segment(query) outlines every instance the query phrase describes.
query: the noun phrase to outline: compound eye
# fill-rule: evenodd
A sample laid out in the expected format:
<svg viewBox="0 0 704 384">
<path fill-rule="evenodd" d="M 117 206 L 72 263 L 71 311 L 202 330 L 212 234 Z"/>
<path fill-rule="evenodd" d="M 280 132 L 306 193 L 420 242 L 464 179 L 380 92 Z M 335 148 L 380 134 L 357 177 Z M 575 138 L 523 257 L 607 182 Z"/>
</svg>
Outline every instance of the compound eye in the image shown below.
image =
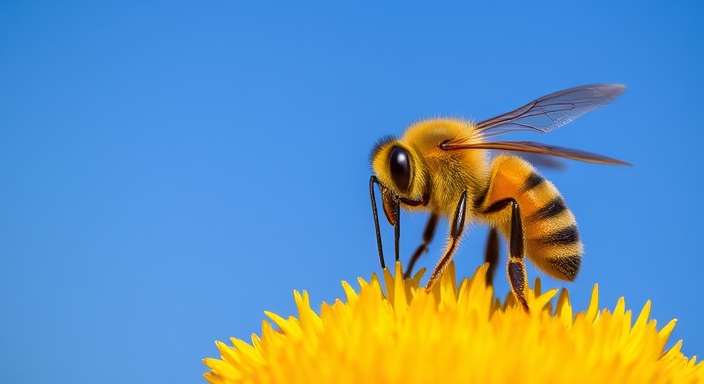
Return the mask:
<svg viewBox="0 0 704 384">
<path fill-rule="evenodd" d="M 389 163 L 390 161 L 390 170 L 392 178 L 397 187 L 402 191 L 406 191 L 409 186 L 411 174 L 409 158 L 407 151 L 400 147 L 395 146 L 391 149 Z"/>
</svg>

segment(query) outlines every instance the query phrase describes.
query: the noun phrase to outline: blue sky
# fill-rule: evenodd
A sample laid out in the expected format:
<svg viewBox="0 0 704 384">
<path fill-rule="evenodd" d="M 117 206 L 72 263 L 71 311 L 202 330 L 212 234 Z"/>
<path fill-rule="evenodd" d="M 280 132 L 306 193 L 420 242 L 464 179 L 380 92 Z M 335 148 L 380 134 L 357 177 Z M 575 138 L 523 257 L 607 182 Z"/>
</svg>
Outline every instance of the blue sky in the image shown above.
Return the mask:
<svg viewBox="0 0 704 384">
<path fill-rule="evenodd" d="M 651 2 L 523 5 L 518 3 L 488 4 L 273 4 L 244 5 L 221 2 L 0 2 L 0 383 L 202 382 L 202 358 L 218 356 L 214 341 L 259 333 L 265 309 L 284 316 L 295 314 L 292 290 L 308 290 L 316 306 L 342 296 L 341 282 L 380 272 L 368 195 L 369 151 L 380 136 L 402 133 L 406 125 L 427 117 L 448 116 L 481 120 L 514 109 L 539 96 L 577 85 L 605 82 L 626 84 L 623 97 L 548 135 L 513 136 L 605 154 L 633 163 L 633 167 L 614 167 L 570 162 L 566 172 L 543 172 L 557 186 L 577 218 L 586 251 L 578 281 L 567 284 L 576 307 L 585 308 L 594 282 L 600 285 L 601 307 L 613 308 L 618 298 L 625 295 L 627 307 L 638 312 L 649 298 L 659 325 L 678 318 L 670 344 L 682 337 L 684 354 L 703 356 L 701 273 L 703 214 L 700 188 L 704 73 L 704 5 L 698 2 Z M 459 276 L 469 276 L 480 263 L 486 230 L 479 227 L 469 229 L 455 258 Z M 406 259 L 419 242 L 426 217 L 403 215 L 402 255 Z M 420 265 L 431 267 L 438 259 L 447 225 L 443 224 Z M 501 264 L 496 287 L 504 295 L 508 289 Z M 392 230 L 383 226 L 387 255 L 391 255 Z M 548 278 L 546 287 L 565 286 Z M 531 280 L 540 273 L 530 267 Z"/>
</svg>

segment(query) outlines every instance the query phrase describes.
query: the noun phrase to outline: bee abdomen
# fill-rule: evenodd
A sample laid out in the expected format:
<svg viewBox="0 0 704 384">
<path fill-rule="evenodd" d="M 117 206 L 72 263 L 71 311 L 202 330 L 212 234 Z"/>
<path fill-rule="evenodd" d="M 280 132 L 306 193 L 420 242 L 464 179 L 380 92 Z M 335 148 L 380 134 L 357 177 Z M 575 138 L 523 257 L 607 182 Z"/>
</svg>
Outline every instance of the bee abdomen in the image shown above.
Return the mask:
<svg viewBox="0 0 704 384">
<path fill-rule="evenodd" d="M 540 176 L 530 164 L 516 157 L 503 155 L 498 157 L 492 165 L 494 166 L 490 190 L 482 204 L 483 212 L 496 222 L 503 222 L 499 225 L 508 239 L 508 217 L 502 216 L 504 202 L 514 200 L 520 205 L 525 240 L 524 244 L 526 256 L 541 269 L 553 277 L 564 280 L 574 280 L 580 268 L 583 249 L 575 219 L 559 192 L 552 183 Z"/>
<path fill-rule="evenodd" d="M 556 189 L 550 183 L 550 187 L 543 191 L 544 194 L 552 193 L 552 196 L 541 196 L 549 202 L 526 216 L 524 222 L 526 237 L 526 255 L 538 266 L 552 276 L 564 280 L 574 280 L 580 267 L 583 248 L 575 218 Z"/>
<path fill-rule="evenodd" d="M 526 237 L 526 255 L 538 266 L 552 276 L 560 279 L 572 281 L 579 271 L 583 249 L 578 229 L 573 215 L 564 202 L 561 196 L 556 195 L 549 203 L 526 217 L 524 222 Z"/>
</svg>

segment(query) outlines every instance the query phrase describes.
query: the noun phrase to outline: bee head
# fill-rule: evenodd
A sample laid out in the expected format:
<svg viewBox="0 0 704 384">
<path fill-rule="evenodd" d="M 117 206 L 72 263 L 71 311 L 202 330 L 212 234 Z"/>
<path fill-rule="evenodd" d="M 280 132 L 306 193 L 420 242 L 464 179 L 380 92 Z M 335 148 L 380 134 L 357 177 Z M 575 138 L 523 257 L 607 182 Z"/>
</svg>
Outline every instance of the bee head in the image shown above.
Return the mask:
<svg viewBox="0 0 704 384">
<path fill-rule="evenodd" d="M 418 186 L 415 175 L 416 163 L 419 159 L 413 150 L 393 137 L 384 137 L 375 145 L 370 155 L 370 160 L 373 171 L 379 179 L 381 183 L 391 190 L 398 196 L 412 199 L 419 198 L 420 194 L 416 190 Z"/>
</svg>

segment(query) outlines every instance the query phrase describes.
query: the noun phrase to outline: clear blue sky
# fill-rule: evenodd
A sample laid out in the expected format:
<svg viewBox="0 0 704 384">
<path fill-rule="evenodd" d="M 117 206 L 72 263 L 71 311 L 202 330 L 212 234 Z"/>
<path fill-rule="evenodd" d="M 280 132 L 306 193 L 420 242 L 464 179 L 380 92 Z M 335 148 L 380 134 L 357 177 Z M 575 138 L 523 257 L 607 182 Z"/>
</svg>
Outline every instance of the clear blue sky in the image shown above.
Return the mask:
<svg viewBox="0 0 704 384">
<path fill-rule="evenodd" d="M 702 277 L 702 112 L 704 108 L 704 5 L 700 2 L 651 2 L 531 5 L 515 3 L 488 5 L 371 4 L 235 5 L 223 2 L 126 2 L 122 3 L 4 1 L 0 3 L 0 383 L 53 383 L 202 382 L 202 358 L 219 356 L 213 341 L 259 333 L 264 309 L 286 316 L 295 313 L 292 290 L 309 290 L 315 305 L 342 296 L 341 280 L 353 281 L 380 271 L 368 194 L 369 151 L 379 136 L 402 133 L 406 125 L 423 118 L 445 116 L 485 119 L 520 106 L 537 97 L 572 86 L 602 82 L 623 83 L 629 88 L 621 98 L 550 134 L 519 137 L 603 154 L 631 162 L 634 167 L 612 167 L 570 162 L 566 172 L 543 172 L 554 182 L 577 217 L 586 252 L 579 280 L 567 285 L 577 306 L 584 309 L 594 283 L 600 283 L 601 307 L 613 308 L 620 295 L 637 312 L 649 298 L 659 325 L 678 317 L 670 344 L 683 337 L 685 354 L 704 356 Z M 460 276 L 469 276 L 481 262 L 485 229 L 471 227 L 455 258 Z M 405 260 L 419 243 L 425 216 L 403 216 L 402 252 Z M 443 225 L 421 265 L 432 266 L 438 258 L 447 225 Z M 497 289 L 504 295 L 508 289 L 501 264 Z M 390 255 L 393 233 L 385 225 L 384 238 Z M 547 280 L 546 287 L 563 287 L 563 282 Z"/>
</svg>

